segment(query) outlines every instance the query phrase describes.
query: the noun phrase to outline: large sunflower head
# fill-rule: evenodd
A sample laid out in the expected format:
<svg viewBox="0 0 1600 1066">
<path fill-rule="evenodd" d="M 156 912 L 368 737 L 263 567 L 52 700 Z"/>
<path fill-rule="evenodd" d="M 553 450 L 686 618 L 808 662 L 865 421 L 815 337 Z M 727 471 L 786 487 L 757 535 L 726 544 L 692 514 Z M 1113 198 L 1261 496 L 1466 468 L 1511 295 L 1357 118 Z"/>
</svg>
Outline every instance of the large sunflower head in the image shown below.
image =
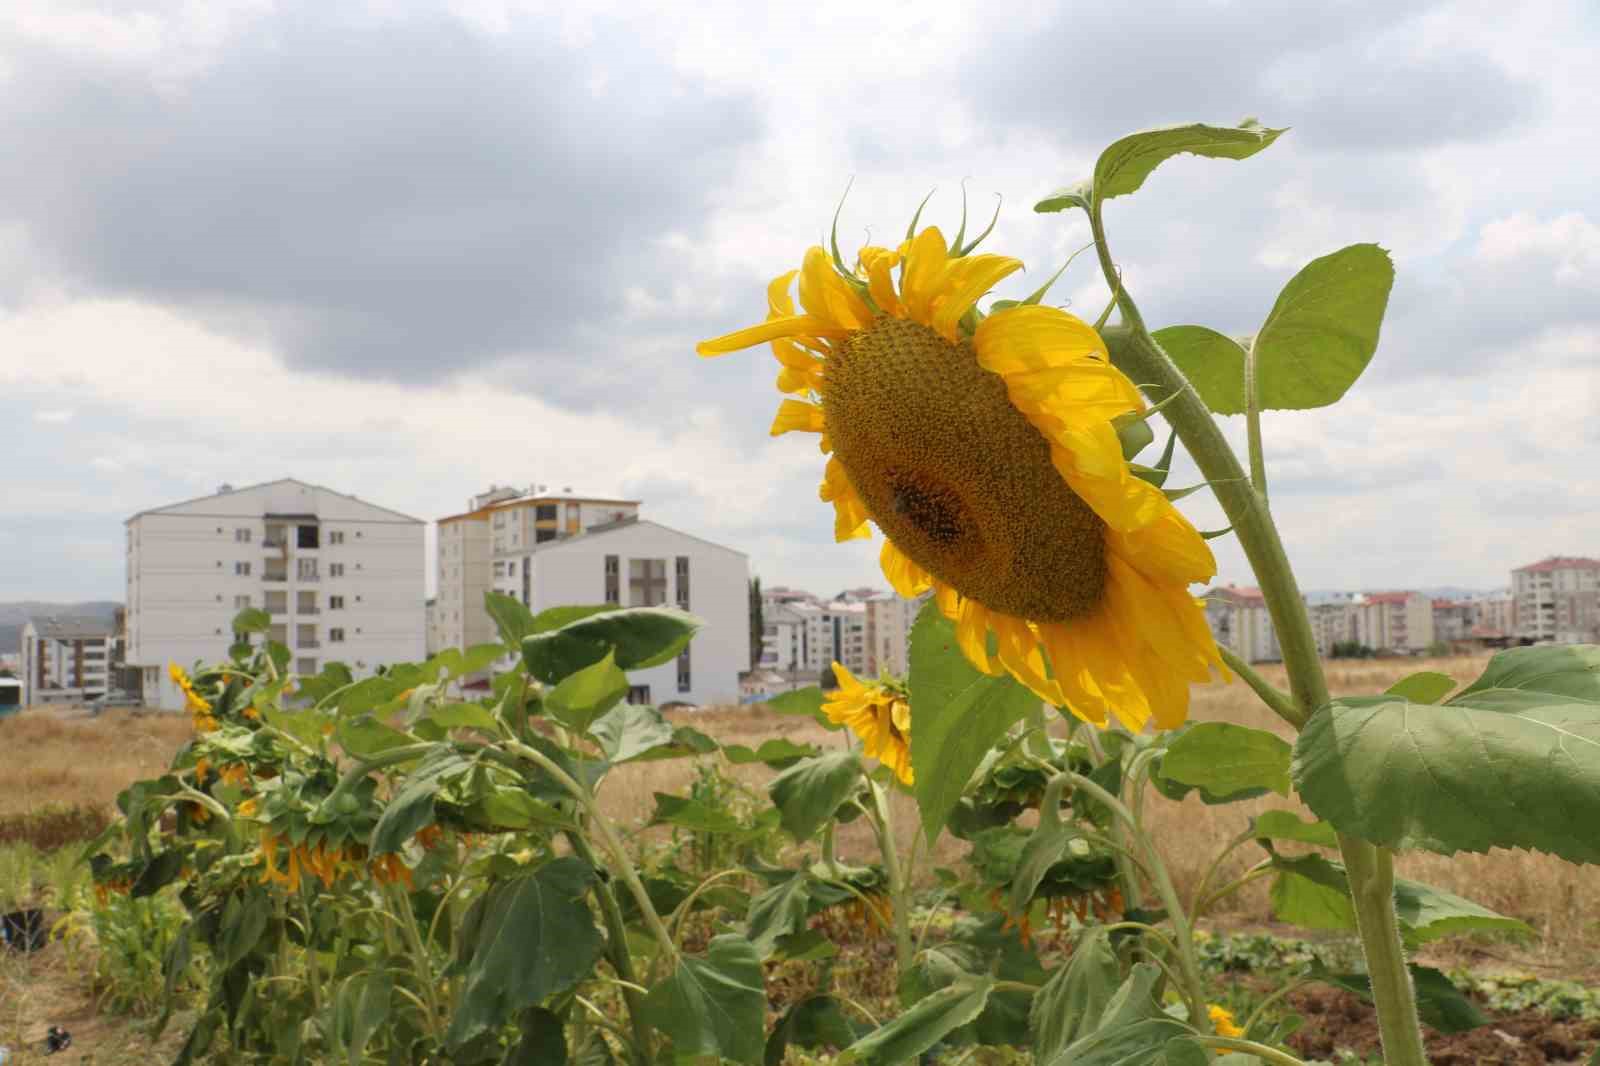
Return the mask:
<svg viewBox="0 0 1600 1066">
<path fill-rule="evenodd" d="M 849 727 L 862 742 L 863 752 L 889 768 L 901 782 L 909 786 L 914 783 L 910 754 L 911 716 L 909 698 L 902 686 L 886 681 L 864 683 L 858 680 L 841 664 L 835 662 L 831 665 L 839 686 L 821 708 L 832 722 Z"/>
<path fill-rule="evenodd" d="M 766 321 L 698 345 L 707 357 L 769 342 L 780 364 L 781 401 L 771 433 L 818 432 L 826 462 L 820 494 L 834 506 L 836 539 L 870 536 L 869 521 L 886 534 L 880 560 L 887 580 L 905 597 L 933 589 L 968 658 L 985 673 L 1009 672 L 1043 698 L 1101 726 L 1114 716 L 1135 731 L 1152 718 L 1165 729 L 1186 718 L 1189 683 L 1207 680 L 1221 659 L 1189 584 L 1211 579 L 1216 565 L 1204 540 L 1155 485 L 1134 476 L 1112 420 L 1146 408 L 1135 385 L 1111 364 L 1104 343 L 1092 327 L 1066 312 L 1025 301 L 982 315 L 976 301 L 1022 262 L 949 245 L 938 228 L 929 226 L 896 248 L 863 247 L 852 271 L 818 246 L 807 250 L 800 269 L 781 275 L 769 285 Z"/>
</svg>

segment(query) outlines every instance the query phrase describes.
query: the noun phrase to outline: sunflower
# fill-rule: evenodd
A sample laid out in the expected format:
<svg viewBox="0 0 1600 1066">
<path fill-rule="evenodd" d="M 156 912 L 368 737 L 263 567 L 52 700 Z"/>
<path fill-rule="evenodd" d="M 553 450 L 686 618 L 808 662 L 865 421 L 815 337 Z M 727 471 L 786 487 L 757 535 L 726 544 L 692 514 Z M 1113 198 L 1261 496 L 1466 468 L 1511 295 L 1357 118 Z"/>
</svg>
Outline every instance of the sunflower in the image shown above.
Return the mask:
<svg viewBox="0 0 1600 1066">
<path fill-rule="evenodd" d="M 892 771 L 901 782 L 909 786 L 914 783 L 910 754 L 911 714 L 907 696 L 895 686 L 884 683 L 865 683 L 858 681 L 841 663 L 833 662 L 832 667 L 839 686 L 834 695 L 823 704 L 822 709 L 831 722 L 849 727 L 861 740 L 864 753 L 878 760 Z"/>
<path fill-rule="evenodd" d="M 827 461 L 819 494 L 834 507 L 836 540 L 870 536 L 869 521 L 886 535 L 879 560 L 887 580 L 903 597 L 933 590 L 969 661 L 988 674 L 1009 673 L 1044 699 L 1101 726 L 1113 715 L 1135 732 L 1151 719 L 1165 729 L 1186 719 L 1189 682 L 1206 682 L 1221 659 L 1190 584 L 1210 580 L 1216 565 L 1206 542 L 1156 486 L 1136 476 L 1124 456 L 1114 419 L 1147 410 L 1135 385 L 1113 365 L 1095 329 L 1066 312 L 1024 301 L 981 315 L 976 300 L 1023 265 L 1016 259 L 949 246 L 937 227 L 927 227 L 896 248 L 864 247 L 852 272 L 818 246 L 808 250 L 800 267 L 769 284 L 767 321 L 698 345 L 706 357 L 769 342 L 782 367 L 777 383 L 783 398 L 770 432 L 818 432 Z M 799 312 L 790 294 L 798 279 Z"/>
<path fill-rule="evenodd" d="M 1244 1036 L 1245 1031 L 1236 1024 L 1233 1014 L 1225 1008 L 1211 1003 L 1208 1007 L 1208 1016 L 1213 1025 L 1215 1033 L 1220 1036 L 1234 1038 Z"/>
</svg>

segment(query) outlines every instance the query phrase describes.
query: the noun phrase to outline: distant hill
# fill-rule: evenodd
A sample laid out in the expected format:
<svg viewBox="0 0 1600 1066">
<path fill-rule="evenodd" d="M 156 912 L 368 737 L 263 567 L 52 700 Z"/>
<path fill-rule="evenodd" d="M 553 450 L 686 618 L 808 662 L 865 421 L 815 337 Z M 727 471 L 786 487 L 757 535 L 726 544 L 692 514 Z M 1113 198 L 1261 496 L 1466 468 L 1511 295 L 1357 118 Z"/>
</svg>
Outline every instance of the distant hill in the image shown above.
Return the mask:
<svg viewBox="0 0 1600 1066">
<path fill-rule="evenodd" d="M 109 621 L 122 603 L 113 601 L 93 601 L 77 603 L 58 603 L 37 601 L 0 602 L 0 653 L 20 652 L 20 636 L 22 627 L 30 618 L 50 616 L 66 616 L 103 618 Z"/>
</svg>

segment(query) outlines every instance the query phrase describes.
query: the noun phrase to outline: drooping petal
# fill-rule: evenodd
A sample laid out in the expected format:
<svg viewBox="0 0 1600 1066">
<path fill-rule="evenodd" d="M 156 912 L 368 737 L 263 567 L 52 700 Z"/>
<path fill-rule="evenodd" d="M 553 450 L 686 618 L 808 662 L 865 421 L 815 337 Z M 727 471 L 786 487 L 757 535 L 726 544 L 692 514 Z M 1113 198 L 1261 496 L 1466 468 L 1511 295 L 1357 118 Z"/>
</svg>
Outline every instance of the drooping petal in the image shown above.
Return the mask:
<svg viewBox="0 0 1600 1066">
<path fill-rule="evenodd" d="M 833 503 L 835 510 L 835 537 L 838 542 L 854 539 L 870 537 L 869 518 L 864 504 L 851 485 L 843 465 L 837 458 L 829 458 L 825 468 L 824 479 L 818 492 L 822 500 Z"/>
<path fill-rule="evenodd" d="M 886 538 L 880 553 L 880 566 L 891 587 L 901 596 L 909 599 L 918 596 L 930 587 L 931 580 L 928 574 Z"/>
<path fill-rule="evenodd" d="M 778 436 L 791 431 L 798 431 L 822 433 L 824 426 L 824 416 L 821 406 L 800 400 L 786 399 L 781 402 L 770 429 L 770 436 Z"/>
<path fill-rule="evenodd" d="M 842 338 L 850 331 L 846 328 L 838 326 L 829 321 L 808 315 L 796 315 L 774 319 L 699 343 L 695 349 L 700 356 L 709 357 L 726 354 L 779 338 L 816 337 Z"/>
<path fill-rule="evenodd" d="M 898 253 L 884 248 L 869 246 L 861 249 L 859 258 L 866 275 L 869 293 L 880 311 L 885 314 L 900 317 L 904 317 L 904 307 L 894 286 L 891 271 L 901 261 Z"/>
<path fill-rule="evenodd" d="M 801 304 L 809 315 L 822 319 L 847 330 L 863 329 L 872 322 L 872 311 L 846 280 L 840 277 L 826 252 L 819 246 L 814 246 L 806 252 L 799 278 L 799 295 Z"/>
</svg>

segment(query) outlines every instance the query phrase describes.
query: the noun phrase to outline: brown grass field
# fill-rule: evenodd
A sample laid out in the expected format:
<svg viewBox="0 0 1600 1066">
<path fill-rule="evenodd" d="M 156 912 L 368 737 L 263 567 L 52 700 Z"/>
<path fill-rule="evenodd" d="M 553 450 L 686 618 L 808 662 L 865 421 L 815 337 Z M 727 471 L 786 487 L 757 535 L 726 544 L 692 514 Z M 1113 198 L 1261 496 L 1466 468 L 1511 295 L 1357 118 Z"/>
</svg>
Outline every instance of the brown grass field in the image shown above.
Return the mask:
<svg viewBox="0 0 1600 1066">
<path fill-rule="evenodd" d="M 1484 855 L 1439 856 L 1415 852 L 1399 859 L 1399 874 L 1441 887 L 1531 924 L 1539 938 L 1526 944 L 1453 942 L 1454 962 L 1484 956 L 1484 962 L 1536 969 L 1544 976 L 1576 977 L 1594 970 L 1600 951 L 1600 877 L 1585 869 L 1539 853 L 1499 851 Z M 188 716 L 110 712 L 99 718 L 65 719 L 61 712 L 33 710 L 0 722 L 0 816 L 32 810 L 47 804 L 112 804 L 116 793 L 134 779 L 159 773 L 189 734 Z M 1259 811 L 1277 806 L 1303 812 L 1296 800 L 1275 797 L 1211 808 L 1192 798 L 1177 804 L 1151 795 L 1145 809 L 1180 893 L 1187 896 L 1210 858 Z M 695 771 L 687 761 L 635 764 L 615 772 L 601 788 L 607 812 L 630 828 L 642 826 L 654 808 L 652 793 L 683 791 Z M 844 741 L 806 719 L 781 716 L 756 707 L 688 712 L 681 719 L 725 742 L 754 745 L 778 734 L 831 747 Z M 1331 664 L 1328 681 L 1336 694 L 1374 693 L 1416 669 L 1436 669 L 1465 682 L 1482 671 L 1481 657 L 1434 660 L 1380 660 Z M 1195 689 L 1192 715 L 1198 720 L 1223 720 L 1276 731 L 1288 737 L 1290 732 L 1239 683 Z M 1264 884 L 1238 894 L 1218 922 L 1235 928 L 1272 926 Z M 933 866 L 958 863 L 966 845 L 945 835 L 929 857 L 925 848 L 916 865 L 924 877 Z M 840 848 L 845 857 L 867 857 L 873 845 L 864 825 L 843 826 Z M 898 833 L 908 846 L 917 820 L 909 798 L 895 797 Z M 759 765 L 730 768 L 731 774 L 759 792 L 771 772 Z M 1236 851 L 1229 870 L 1240 873 L 1260 857 L 1251 846 Z M 1266 665 L 1263 674 L 1282 684 L 1282 670 Z"/>
</svg>

